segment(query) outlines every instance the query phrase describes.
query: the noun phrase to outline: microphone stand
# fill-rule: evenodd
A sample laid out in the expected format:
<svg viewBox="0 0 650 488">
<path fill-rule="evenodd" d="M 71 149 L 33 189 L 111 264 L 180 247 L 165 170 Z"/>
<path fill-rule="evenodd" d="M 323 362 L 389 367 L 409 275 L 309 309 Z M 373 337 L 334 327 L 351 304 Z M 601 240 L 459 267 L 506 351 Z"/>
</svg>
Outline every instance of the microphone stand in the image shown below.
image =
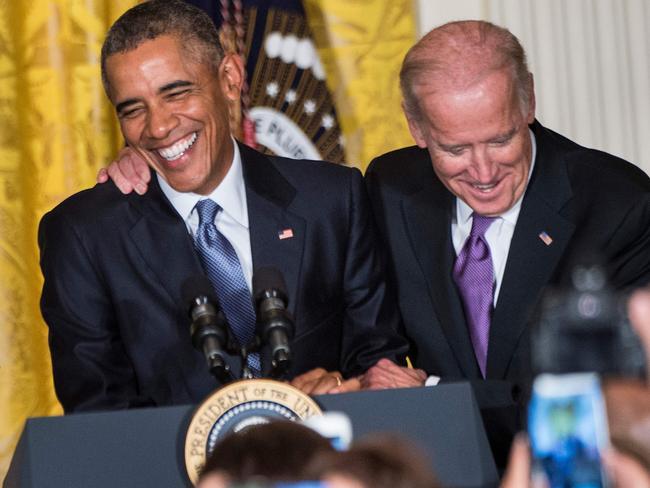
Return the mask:
<svg viewBox="0 0 650 488">
<path fill-rule="evenodd" d="M 251 353 L 260 351 L 262 343 L 260 338 L 257 334 L 249 344 L 241 346 L 230 343 L 227 348 L 228 353 L 240 356 L 242 365 L 240 379 L 255 379 L 252 369 L 248 365 L 248 357 Z M 227 364 L 221 361 L 221 358 L 214 358 L 209 365 L 211 374 L 223 385 L 236 380 L 236 378 Z M 270 376 L 275 379 L 280 379 L 287 373 L 290 362 L 290 358 L 286 356 L 282 355 L 279 361 L 273 360 Z"/>
<path fill-rule="evenodd" d="M 223 358 L 217 355 L 212 355 L 208 357 L 208 365 L 210 373 L 221 383 L 225 385 L 226 384 L 234 380 L 235 378 L 229 366 L 223 359 Z M 207 345 L 206 348 L 207 351 Z"/>
<path fill-rule="evenodd" d="M 248 365 L 247 360 L 249 353 L 253 351 L 252 347 L 249 351 L 249 347 L 243 345 L 239 351 L 242 362 L 241 379 L 253 379 L 254 377 L 253 373 L 251 369 Z"/>
</svg>

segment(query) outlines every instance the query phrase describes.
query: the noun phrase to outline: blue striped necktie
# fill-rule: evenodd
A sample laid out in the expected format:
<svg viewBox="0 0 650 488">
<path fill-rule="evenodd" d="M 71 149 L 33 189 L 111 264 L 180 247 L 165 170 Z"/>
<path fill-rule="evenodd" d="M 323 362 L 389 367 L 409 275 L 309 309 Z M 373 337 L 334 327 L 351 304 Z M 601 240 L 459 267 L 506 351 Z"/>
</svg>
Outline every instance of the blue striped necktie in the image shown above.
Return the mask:
<svg viewBox="0 0 650 488">
<path fill-rule="evenodd" d="M 199 224 L 195 240 L 196 247 L 209 278 L 216 291 L 223 311 L 231 330 L 241 345 L 248 345 L 254 338 L 256 320 L 251 295 L 247 286 L 239 260 L 233 246 L 223 234 L 216 228 L 215 222 L 216 214 L 223 209 L 211 199 L 203 199 L 195 205 L 199 216 Z M 254 376 L 258 377 L 262 374 L 259 353 L 250 353 L 248 357 L 248 365 Z"/>
</svg>

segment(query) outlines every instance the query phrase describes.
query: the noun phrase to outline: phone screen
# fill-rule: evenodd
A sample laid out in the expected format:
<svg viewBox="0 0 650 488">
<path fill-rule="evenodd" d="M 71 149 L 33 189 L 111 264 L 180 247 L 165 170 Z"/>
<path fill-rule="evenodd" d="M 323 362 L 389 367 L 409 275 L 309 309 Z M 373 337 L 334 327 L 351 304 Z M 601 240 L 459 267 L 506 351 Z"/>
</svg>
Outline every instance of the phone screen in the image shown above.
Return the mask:
<svg viewBox="0 0 650 488">
<path fill-rule="evenodd" d="M 605 407 L 598 376 L 592 373 L 581 373 L 577 374 L 555 375 L 544 374 L 537 377 L 533 386 L 533 393 L 529 407 L 529 434 L 533 459 L 533 476 L 544 476 L 550 488 L 599 488 L 608 486 L 601 462 L 601 451 L 609 445 L 609 439 Z"/>
</svg>

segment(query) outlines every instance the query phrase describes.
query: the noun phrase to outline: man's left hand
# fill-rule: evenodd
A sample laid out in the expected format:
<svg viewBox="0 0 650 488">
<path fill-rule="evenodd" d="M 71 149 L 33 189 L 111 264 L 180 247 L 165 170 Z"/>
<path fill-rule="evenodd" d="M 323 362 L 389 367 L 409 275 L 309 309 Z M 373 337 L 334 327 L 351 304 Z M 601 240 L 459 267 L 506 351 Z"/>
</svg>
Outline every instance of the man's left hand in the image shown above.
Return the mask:
<svg viewBox="0 0 650 488">
<path fill-rule="evenodd" d="M 427 376 L 426 372 L 420 369 L 416 369 L 399 366 L 393 362 L 387 359 L 381 359 L 362 376 L 360 381 L 362 389 L 378 389 L 399 388 L 423 386 L 426 380 Z"/>
<path fill-rule="evenodd" d="M 329 372 L 322 368 L 315 368 L 294 378 L 289 384 L 299 389 L 303 392 L 310 395 L 315 395 L 331 393 L 340 393 L 359 390 L 361 385 L 357 378 L 353 378 L 346 381 L 338 371 Z"/>
</svg>

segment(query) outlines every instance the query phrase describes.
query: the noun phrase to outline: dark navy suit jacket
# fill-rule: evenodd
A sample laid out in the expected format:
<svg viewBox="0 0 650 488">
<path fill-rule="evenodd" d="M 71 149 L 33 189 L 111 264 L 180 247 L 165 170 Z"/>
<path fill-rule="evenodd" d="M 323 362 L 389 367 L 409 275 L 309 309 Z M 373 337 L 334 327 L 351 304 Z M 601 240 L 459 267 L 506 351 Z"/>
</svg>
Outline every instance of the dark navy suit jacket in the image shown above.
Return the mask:
<svg viewBox="0 0 650 488">
<path fill-rule="evenodd" d="M 185 278 L 204 272 L 184 223 L 153 179 L 147 194 L 123 196 L 111 182 L 74 195 L 43 217 L 39 230 L 41 265 L 45 280 L 40 307 L 48 326 L 56 392 L 66 412 L 130 407 L 141 405 L 165 405 L 197 402 L 219 385 L 209 374 L 203 355 L 191 346 L 187 303 L 182 303 L 180 288 Z M 400 360 L 408 345 L 396 332 L 398 319 L 393 300 L 388 299 L 383 265 L 376 249 L 376 233 L 360 171 L 327 163 L 268 157 L 240 145 L 248 209 L 253 267 L 274 266 L 282 271 L 288 288 L 289 308 L 297 326 L 292 344 L 293 362 L 289 378 L 317 367 L 340 371 L 346 376 L 359 374 L 383 357 Z M 279 233 L 288 228 L 293 232 L 292 238 L 279 239 Z M 231 358 L 235 372 L 241 367 L 237 358 Z M 268 353 L 262 350 L 262 361 L 268 366 Z"/>
<path fill-rule="evenodd" d="M 504 465 L 513 432 L 523 427 L 525 394 L 530 384 L 530 354 L 529 331 L 543 292 L 548 285 L 568 285 L 572 264 L 585 252 L 599 251 L 607 262 L 612 285 L 619 290 L 650 283 L 650 178 L 638 168 L 612 155 L 582 147 L 535 122 L 531 127 L 536 137 L 537 153 L 534 171 L 526 191 L 510 247 L 500 292 L 491 323 L 487 363 L 487 381 L 483 380 L 475 358 L 460 298 L 452 277 L 455 254 L 451 237 L 451 221 L 455 206 L 455 198 L 435 175 L 428 151 L 415 147 L 400 149 L 379 157 L 371 163 L 366 178 L 375 215 L 389 254 L 389 270 L 397 287 L 398 301 L 406 335 L 411 343 L 409 355 L 415 366 L 446 381 L 467 380 L 473 382 L 486 420 L 486 426 L 498 464 Z M 554 240 L 549 246 L 538 236 L 544 231 Z"/>
</svg>

